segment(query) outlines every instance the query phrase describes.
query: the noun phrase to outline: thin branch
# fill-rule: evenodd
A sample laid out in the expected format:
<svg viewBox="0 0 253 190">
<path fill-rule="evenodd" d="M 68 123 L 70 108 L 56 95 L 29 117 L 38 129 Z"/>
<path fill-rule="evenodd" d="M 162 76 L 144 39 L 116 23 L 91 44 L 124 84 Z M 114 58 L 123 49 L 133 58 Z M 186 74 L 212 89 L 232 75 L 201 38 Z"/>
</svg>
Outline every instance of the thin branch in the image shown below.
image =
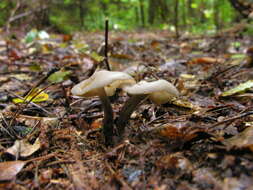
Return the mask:
<svg viewBox="0 0 253 190">
<path fill-rule="evenodd" d="M 110 71 L 111 70 L 108 59 L 108 40 L 109 26 L 109 20 L 110 19 L 106 18 L 105 23 L 105 52 L 104 50 L 105 61 L 107 69 L 108 70 Z"/>
</svg>

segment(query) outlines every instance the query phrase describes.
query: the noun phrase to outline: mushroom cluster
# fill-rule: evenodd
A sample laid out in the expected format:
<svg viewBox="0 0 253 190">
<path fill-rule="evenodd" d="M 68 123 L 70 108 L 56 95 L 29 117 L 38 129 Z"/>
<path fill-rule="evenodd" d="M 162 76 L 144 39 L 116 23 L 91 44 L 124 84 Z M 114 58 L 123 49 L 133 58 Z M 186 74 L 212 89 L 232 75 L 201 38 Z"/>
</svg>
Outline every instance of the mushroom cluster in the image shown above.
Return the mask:
<svg viewBox="0 0 253 190">
<path fill-rule="evenodd" d="M 104 113 L 103 126 L 103 133 L 106 145 L 114 145 L 113 138 L 114 136 L 118 135 L 119 139 L 122 138 L 128 121 L 131 115 L 141 102 L 146 99 L 150 99 L 154 103 L 158 105 L 166 103 L 170 101 L 174 97 L 179 96 L 179 93 L 175 86 L 169 82 L 165 80 L 159 80 L 151 82 L 141 81 L 137 84 L 133 77 L 123 72 L 100 70 L 102 71 L 97 71 L 89 78 L 76 85 L 71 89 L 71 93 L 76 96 L 89 97 L 98 96 L 102 104 L 103 109 Z M 114 95 L 117 88 L 123 89 L 127 94 L 132 95 L 126 102 L 119 113 L 119 117 L 114 122 L 113 113 L 112 107 L 108 97 Z M 115 123 L 117 129 L 117 133 L 115 135 L 113 128 Z"/>
</svg>

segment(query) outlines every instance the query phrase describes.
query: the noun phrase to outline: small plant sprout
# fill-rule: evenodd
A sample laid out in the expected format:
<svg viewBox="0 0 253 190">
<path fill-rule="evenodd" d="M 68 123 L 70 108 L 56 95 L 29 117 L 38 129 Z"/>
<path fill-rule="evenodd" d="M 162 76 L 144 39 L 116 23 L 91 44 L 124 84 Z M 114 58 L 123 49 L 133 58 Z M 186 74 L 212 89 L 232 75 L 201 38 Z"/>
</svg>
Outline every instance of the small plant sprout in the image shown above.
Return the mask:
<svg viewBox="0 0 253 190">
<path fill-rule="evenodd" d="M 112 71 L 101 70 L 96 72 L 89 78 L 76 85 L 72 88 L 71 93 L 74 95 L 85 97 L 90 97 L 97 96 L 99 97 L 102 104 L 103 109 L 104 113 L 103 126 L 103 132 L 105 140 L 105 144 L 108 145 L 112 145 L 113 129 L 113 112 L 108 96 L 113 96 L 117 88 L 121 88 L 127 85 L 131 85 L 136 83 L 134 79 L 129 75 L 125 73 Z"/>
<path fill-rule="evenodd" d="M 126 86 L 124 89 L 128 94 L 132 95 L 125 104 L 119 114 L 119 116 L 116 122 L 119 137 L 122 137 L 124 133 L 125 127 L 130 117 L 133 112 L 138 106 L 140 102 L 148 98 L 154 103 L 159 105 L 164 104 L 172 100 L 172 98 L 179 96 L 179 93 L 177 89 L 174 85 L 167 81 L 163 79 L 151 82 L 141 81 L 138 83 L 134 85 L 130 86 Z"/>
</svg>

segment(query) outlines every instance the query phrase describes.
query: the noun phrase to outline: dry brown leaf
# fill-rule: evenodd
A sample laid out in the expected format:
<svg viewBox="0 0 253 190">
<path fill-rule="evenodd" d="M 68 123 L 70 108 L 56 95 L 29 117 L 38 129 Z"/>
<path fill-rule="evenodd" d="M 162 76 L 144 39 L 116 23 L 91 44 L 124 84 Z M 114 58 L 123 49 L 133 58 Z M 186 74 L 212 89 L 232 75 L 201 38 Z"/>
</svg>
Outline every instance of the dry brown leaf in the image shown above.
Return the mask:
<svg viewBox="0 0 253 190">
<path fill-rule="evenodd" d="M 1 162 L 0 165 L 0 181 L 5 181 L 12 180 L 22 169 L 26 163 L 25 161 L 8 161 L 6 162 Z"/>
<path fill-rule="evenodd" d="M 101 118 L 100 118 L 98 119 L 97 119 L 91 123 L 90 127 L 92 128 L 90 129 L 98 129 L 102 127 L 102 124 L 103 122 Z"/>
<path fill-rule="evenodd" d="M 185 43 L 180 44 L 180 51 L 179 49 L 180 53 L 181 54 L 186 54 L 191 53 L 192 49 L 193 48 L 191 44 L 187 43 L 183 42 Z"/>
<path fill-rule="evenodd" d="M 20 155 L 22 157 L 27 157 L 31 155 L 35 152 L 40 149 L 41 145 L 40 140 L 39 142 L 39 138 L 37 138 L 34 144 L 29 144 L 27 141 L 23 140 L 16 140 L 13 146 L 7 149 L 6 152 L 10 154 L 15 156 Z"/>
<path fill-rule="evenodd" d="M 195 58 L 188 62 L 188 64 L 209 64 L 222 63 L 223 61 L 224 60 L 220 59 L 209 57 L 203 57 L 199 58 Z"/>
<path fill-rule="evenodd" d="M 232 137 L 225 140 L 224 143 L 224 144 L 228 146 L 228 148 L 249 148 L 252 152 L 253 150 L 253 127 L 248 127 L 242 132 Z"/>
<path fill-rule="evenodd" d="M 197 132 L 201 132 L 197 130 L 192 132 L 186 133 L 184 132 L 185 130 L 172 125 L 164 125 L 166 126 L 159 127 L 159 129 L 154 130 L 159 133 L 158 134 L 158 135 L 166 139 L 174 140 L 178 140 L 186 142 L 189 141 L 198 136 Z"/>
<path fill-rule="evenodd" d="M 161 157 L 156 163 L 157 166 L 163 169 L 172 169 L 170 170 L 179 169 L 184 170 L 188 172 L 191 172 L 193 168 L 193 167 L 190 161 L 186 158 L 180 153 L 176 153 L 172 154 L 168 154 L 164 156 Z"/>
</svg>

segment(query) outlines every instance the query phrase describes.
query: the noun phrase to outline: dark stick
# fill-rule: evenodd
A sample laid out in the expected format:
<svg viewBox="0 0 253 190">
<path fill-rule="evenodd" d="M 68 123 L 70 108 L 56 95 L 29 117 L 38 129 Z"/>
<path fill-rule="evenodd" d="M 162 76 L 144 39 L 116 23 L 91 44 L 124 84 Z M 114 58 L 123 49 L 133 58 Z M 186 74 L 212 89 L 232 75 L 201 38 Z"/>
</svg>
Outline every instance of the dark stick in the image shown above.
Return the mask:
<svg viewBox="0 0 253 190">
<path fill-rule="evenodd" d="M 140 95 L 135 95 L 129 98 L 124 105 L 121 110 L 119 114 L 119 116 L 116 122 L 117 129 L 119 138 L 122 139 L 124 135 L 125 128 L 130 118 L 130 117 L 134 110 L 136 110 L 139 105 L 141 101 L 146 100 L 144 99 L 148 97 L 148 95 L 142 94 Z"/>
<path fill-rule="evenodd" d="M 50 75 L 60 70 L 58 69 L 60 68 L 54 68 L 52 69 L 41 79 L 34 85 L 36 86 L 34 86 L 30 89 L 26 91 L 23 95 L 24 96 L 28 95 L 31 91 L 39 86 L 47 80 Z"/>
<path fill-rule="evenodd" d="M 216 123 L 208 127 L 208 129 L 212 129 L 219 125 L 232 121 L 237 120 L 235 119 L 239 119 L 245 117 L 249 115 L 252 115 L 253 113 L 253 111 L 250 111 L 243 113 L 239 115 L 232 117 L 229 118 L 222 121 Z"/>
<path fill-rule="evenodd" d="M 104 50 L 105 61 L 107 69 L 107 70 L 111 71 L 110 66 L 108 60 L 108 39 L 109 25 L 109 20 L 110 19 L 106 18 L 105 23 L 105 52 Z"/>
</svg>

